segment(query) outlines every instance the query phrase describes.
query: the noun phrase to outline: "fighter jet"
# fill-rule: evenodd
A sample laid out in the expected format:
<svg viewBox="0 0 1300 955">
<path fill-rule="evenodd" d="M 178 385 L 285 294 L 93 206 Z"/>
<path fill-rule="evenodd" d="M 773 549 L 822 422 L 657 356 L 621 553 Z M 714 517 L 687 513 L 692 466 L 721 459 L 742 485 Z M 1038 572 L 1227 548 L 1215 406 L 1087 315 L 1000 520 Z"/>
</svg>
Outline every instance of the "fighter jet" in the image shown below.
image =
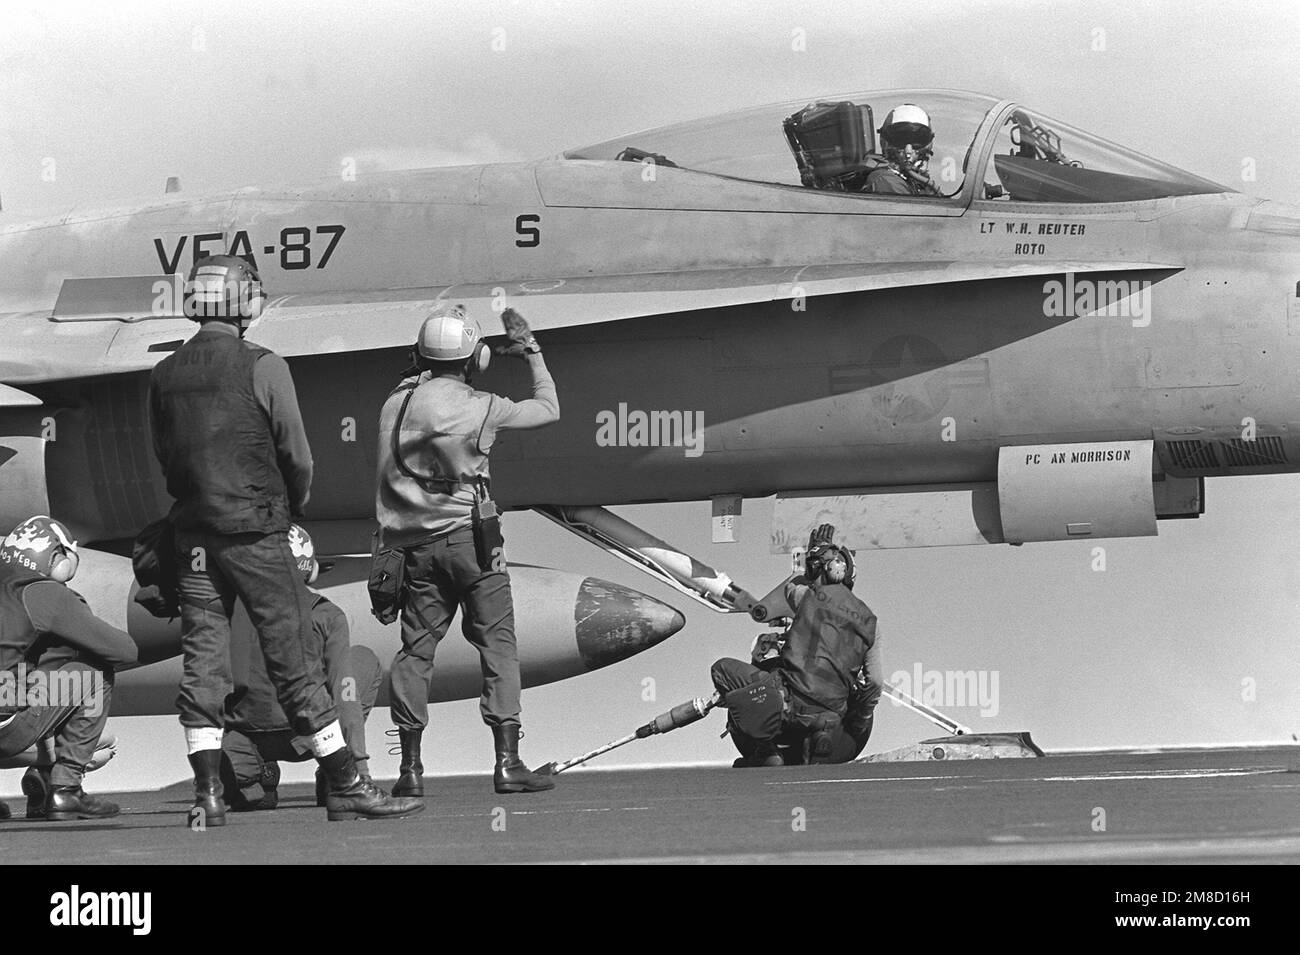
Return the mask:
<svg viewBox="0 0 1300 955">
<path fill-rule="evenodd" d="M 1291 472 L 1300 467 L 1300 398 L 1290 372 L 1300 361 L 1300 209 L 1249 197 L 1006 100 L 968 92 L 912 89 L 853 93 L 763 107 L 622 136 L 533 162 L 413 170 L 201 197 L 172 192 L 151 204 L 0 224 L 0 524 L 52 512 L 101 550 L 82 570 L 96 611 L 125 622 L 132 586 L 122 545 L 170 504 L 148 443 L 145 393 L 149 368 L 194 331 L 181 313 L 181 278 L 199 257 L 225 251 L 254 261 L 272 298 L 248 337 L 290 359 L 317 464 L 309 527 L 322 552 L 365 554 L 373 519 L 376 418 L 423 317 L 437 301 L 463 302 L 490 329 L 500 309 L 514 305 L 540 334 L 561 393 L 564 420 L 544 432 L 504 436 L 492 462 L 503 505 L 536 510 L 718 611 L 763 614 L 762 604 L 725 576 L 603 510 L 606 505 L 714 499 L 720 527 L 736 518 L 744 497 L 777 496 L 770 546 L 790 551 L 813 524 L 831 520 L 863 548 L 1026 542 L 1157 534 L 1157 520 L 1202 514 L 1206 476 Z M 520 602 L 551 614 L 521 613 L 520 643 L 526 684 L 557 680 L 638 652 L 680 628 L 682 615 L 656 600 L 568 572 L 517 568 Z M 926 111 L 934 134 L 925 195 L 866 193 L 865 180 L 887 161 L 877 134 L 886 113 L 905 103 Z M 343 558 L 320 584 L 352 613 L 360 641 L 390 651 L 395 642 L 363 611 L 362 557 Z M 175 675 L 161 662 L 119 693 L 125 712 L 166 712 Z M 128 623 L 153 661 L 175 655 L 177 634 L 132 609 Z M 445 666 L 435 699 L 472 696 L 477 664 L 468 651 Z M 525 389 L 520 372 L 504 361 L 490 368 L 481 387 L 513 395 Z M 574 631 L 579 607 L 597 611 L 587 635 Z"/>
</svg>

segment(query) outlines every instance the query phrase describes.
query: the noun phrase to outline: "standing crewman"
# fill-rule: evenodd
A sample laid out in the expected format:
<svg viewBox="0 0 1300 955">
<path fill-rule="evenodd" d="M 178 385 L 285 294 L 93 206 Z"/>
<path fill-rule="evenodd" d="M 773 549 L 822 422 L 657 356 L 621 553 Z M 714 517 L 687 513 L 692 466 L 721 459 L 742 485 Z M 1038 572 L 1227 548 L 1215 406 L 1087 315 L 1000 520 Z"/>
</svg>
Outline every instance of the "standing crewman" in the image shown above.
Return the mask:
<svg viewBox="0 0 1300 955">
<path fill-rule="evenodd" d="M 54 762 L 47 772 L 33 768 L 34 780 L 44 792 L 43 805 L 34 808 L 30 794 L 28 816 L 56 821 L 106 818 L 119 814 L 118 805 L 83 792 L 82 778 L 94 758 L 108 718 L 115 671 L 136 663 L 139 649 L 128 634 L 94 616 L 81 596 L 67 586 L 78 570 L 77 544 L 62 522 L 38 515 L 18 524 L 0 546 L 0 759 L 8 759 L 47 739 L 54 739 Z M 15 696 L 21 682 L 24 699 Z M 24 779 L 24 791 L 35 788 Z"/>
<path fill-rule="evenodd" d="M 294 736 L 288 719 L 279 703 L 254 633 L 243 618 L 237 617 L 232 632 L 232 668 L 235 688 L 227 699 L 223 745 L 223 783 L 225 803 L 236 811 L 275 809 L 278 803 L 279 761 L 300 762 L 310 758 L 310 751 Z M 323 595 L 311 590 L 311 619 L 313 635 L 321 656 L 331 694 L 335 701 L 344 738 L 362 779 L 370 779 L 364 724 L 375 703 L 382 680 L 381 667 L 375 653 L 365 646 L 351 646 L 348 619 L 339 607 Z M 312 539 L 305 529 L 294 523 L 288 533 L 290 548 L 306 585 L 314 583 L 320 571 Z M 317 770 L 316 788 L 318 805 L 327 805 L 328 781 L 322 769 Z"/>
<path fill-rule="evenodd" d="M 225 699 L 231 691 L 230 624 L 236 598 L 243 603 L 256 630 L 269 675 L 293 729 L 317 759 L 329 779 L 328 819 L 393 817 L 423 810 L 421 801 L 391 799 L 359 775 L 343 737 L 311 627 L 311 598 L 300 576 L 287 537 L 291 518 L 300 518 L 309 496 L 312 460 L 287 362 L 272 352 L 242 340 L 247 328 L 261 313 L 265 294 L 254 266 L 240 257 L 219 254 L 197 260 L 185 286 L 185 314 L 202 325 L 193 337 L 154 368 L 148 397 L 154 447 L 175 503 L 170 514 L 174 528 L 182 622 L 183 677 L 177 702 L 195 780 L 194 810 L 210 826 L 225 825 L 220 774 Z"/>
<path fill-rule="evenodd" d="M 796 753 L 795 761 L 838 763 L 854 759 L 865 746 L 873 726 L 875 708 L 883 688 L 882 662 L 874 612 L 852 593 L 854 570 L 851 551 L 833 543 L 834 527 L 825 523 L 811 533 L 803 575 L 788 582 L 785 595 L 794 619 L 783 638 L 756 641 L 753 664 L 726 657 L 714 663 L 710 674 L 729 711 L 728 728 L 741 755 L 736 766 L 777 766 L 785 763 L 780 750 Z"/>
<path fill-rule="evenodd" d="M 510 345 L 499 350 L 527 362 L 532 376 L 533 398 L 517 402 L 472 388 L 472 376 L 487 369 L 491 354 L 478 324 L 459 306 L 439 305 L 424 322 L 412 350 L 413 367 L 386 400 L 380 416 L 377 516 L 380 527 L 379 548 L 402 548 L 407 591 L 401 613 L 402 646 L 391 667 L 391 711 L 401 744 L 400 776 L 393 794 L 423 796 L 421 738 L 428 721 L 428 701 L 436 648 L 460 607 L 464 634 L 480 653 L 483 680 L 480 710 L 495 739 L 494 787 L 499 794 L 553 789 L 554 780 L 531 772 L 518 756 L 521 684 L 515 637 L 512 594 L 495 507 L 489 496 L 489 453 L 499 431 L 537 428 L 559 420 L 556 388 L 526 321 L 511 308 L 501 314 Z"/>
</svg>

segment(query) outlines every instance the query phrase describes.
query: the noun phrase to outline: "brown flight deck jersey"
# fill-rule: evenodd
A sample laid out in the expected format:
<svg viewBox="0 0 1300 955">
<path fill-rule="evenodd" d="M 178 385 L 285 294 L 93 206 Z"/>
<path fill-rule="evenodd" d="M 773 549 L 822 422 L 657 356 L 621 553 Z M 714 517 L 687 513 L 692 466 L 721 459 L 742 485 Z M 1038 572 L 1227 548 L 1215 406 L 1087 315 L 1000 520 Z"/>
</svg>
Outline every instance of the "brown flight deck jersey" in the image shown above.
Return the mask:
<svg viewBox="0 0 1300 955">
<path fill-rule="evenodd" d="M 119 670 L 138 662 L 138 646 L 127 633 L 94 616 L 82 596 L 64 584 L 11 564 L 0 562 L 0 672 L 5 673 L 11 693 L 0 692 L 0 726 L 21 710 L 13 693 L 20 665 L 32 669 L 55 656 L 59 662 L 90 657 L 95 665 Z"/>
<path fill-rule="evenodd" d="M 479 390 L 453 376 L 431 377 L 428 372 L 404 379 L 385 402 L 380 415 L 376 509 L 383 546 L 402 546 L 470 526 L 475 480 L 490 478 L 488 456 L 499 431 L 541 427 L 560 418 L 556 388 L 540 353 L 527 358 L 533 381 L 533 397 L 519 402 Z M 440 483 L 436 487 L 410 477 L 399 468 L 393 455 L 393 432 L 406 395 L 411 395 L 396 438 L 405 466 L 421 478 Z"/>
<path fill-rule="evenodd" d="M 805 710 L 833 712 L 843 717 L 850 711 L 857 683 L 857 671 L 867 668 L 866 677 L 874 695 L 870 702 L 873 707 L 881 686 L 880 661 L 876 632 L 877 617 L 845 584 L 812 584 L 787 588 L 787 597 L 794 611 L 794 620 L 781 651 L 779 667 L 794 698 Z"/>
</svg>

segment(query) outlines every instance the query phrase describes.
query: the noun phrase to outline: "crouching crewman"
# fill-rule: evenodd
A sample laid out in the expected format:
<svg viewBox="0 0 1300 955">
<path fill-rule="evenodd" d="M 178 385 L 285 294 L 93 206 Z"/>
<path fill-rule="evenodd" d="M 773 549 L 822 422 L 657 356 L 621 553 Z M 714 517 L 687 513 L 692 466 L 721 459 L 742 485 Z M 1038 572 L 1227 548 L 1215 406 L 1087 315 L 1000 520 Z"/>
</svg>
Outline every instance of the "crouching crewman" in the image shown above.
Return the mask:
<svg viewBox="0 0 1300 955">
<path fill-rule="evenodd" d="M 234 812 L 275 809 L 278 803 L 279 761 L 302 762 L 312 758 L 310 746 L 296 738 L 267 672 L 265 660 L 249 621 L 238 617 L 232 629 L 231 656 L 234 691 L 227 697 L 222 773 L 224 799 Z M 370 783 L 364 724 L 378 696 L 382 671 L 376 654 L 364 646 L 351 647 L 348 621 L 342 610 L 324 596 L 309 589 L 312 600 L 310 613 L 313 636 L 319 645 L 311 650 L 320 654 L 330 692 L 336 704 L 343 735 L 361 778 Z M 314 582 L 320 572 L 313 543 L 306 530 L 294 523 L 288 533 L 289 546 L 306 585 Z M 329 783 L 322 769 L 316 771 L 316 805 L 326 806 Z"/>
<path fill-rule="evenodd" d="M 83 773 L 94 760 L 108 717 L 115 671 L 137 663 L 139 649 L 129 635 L 97 618 L 78 594 L 67 586 L 76 574 L 79 561 L 76 544 L 66 526 L 46 516 L 34 516 L 20 523 L 0 544 L 0 761 L 12 758 L 44 740 L 53 739 L 54 759 L 46 778 L 36 770 L 45 791 L 44 803 L 36 817 L 57 821 L 106 818 L 119 814 L 119 806 L 83 792 Z"/>
<path fill-rule="evenodd" d="M 883 688 L 881 656 L 874 612 L 852 593 L 854 570 L 851 551 L 832 542 L 834 528 L 827 524 L 812 531 L 803 575 L 788 582 L 785 595 L 794 619 L 785 634 L 766 634 L 756 642 L 751 663 L 726 657 L 713 663 L 712 680 L 728 711 L 728 729 L 741 755 L 735 766 L 774 766 L 803 763 L 843 763 L 858 757 L 871 734 L 875 709 Z"/>
</svg>

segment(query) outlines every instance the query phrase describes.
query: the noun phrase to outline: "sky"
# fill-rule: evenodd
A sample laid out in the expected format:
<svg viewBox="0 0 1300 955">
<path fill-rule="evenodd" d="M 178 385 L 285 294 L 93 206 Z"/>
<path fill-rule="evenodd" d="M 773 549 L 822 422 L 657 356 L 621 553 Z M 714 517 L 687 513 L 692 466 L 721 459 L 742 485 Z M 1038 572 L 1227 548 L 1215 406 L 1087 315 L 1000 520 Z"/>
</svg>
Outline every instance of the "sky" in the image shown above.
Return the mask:
<svg viewBox="0 0 1300 955">
<path fill-rule="evenodd" d="M 991 92 L 1252 195 L 1298 203 L 1300 8 L 1290 3 L 878 3 L 502 2 L 461 5 L 408 2 L 31 4 L 0 2 L 0 223 L 74 205 L 105 205 L 161 195 L 167 176 L 179 176 L 186 193 L 333 177 L 349 159 L 359 172 L 541 157 L 627 132 L 754 105 L 873 88 L 934 86 Z M 1161 522 L 1159 538 L 1108 541 L 1106 570 L 1093 570 L 1092 542 L 860 552 L 858 593 L 879 616 L 887 672 L 974 670 L 998 677 L 997 713 L 950 706 L 951 715 L 981 731 L 1029 731 L 1047 748 L 1288 740 L 1300 732 L 1300 569 L 1294 557 L 1300 535 L 1299 476 L 1209 479 L 1206 514 L 1200 520 Z M 685 611 L 686 629 L 657 648 L 595 674 L 524 693 L 525 758 L 564 759 L 628 732 L 684 699 L 709 693 L 708 664 L 721 655 L 745 656 L 757 627 L 697 606 L 531 514 L 511 514 L 505 523 L 513 561 L 582 570 L 643 590 Z M 788 559 L 766 550 L 771 500 L 750 500 L 735 544 L 711 544 L 708 503 L 621 508 L 620 513 L 763 594 L 787 574 Z M 163 785 L 186 775 L 182 734 L 171 716 L 114 720 L 120 756 L 87 785 L 99 790 Z M 472 701 L 435 706 L 424 754 L 429 772 L 480 772 L 491 767 L 490 737 Z M 717 713 L 704 723 L 618 750 L 598 765 L 730 760 Z M 869 749 L 876 752 L 938 734 L 936 727 L 885 702 Z M 378 775 L 394 775 L 397 761 L 383 749 L 386 710 L 372 716 L 368 735 Z M 0 794 L 17 792 L 18 773 L 0 772 Z M 286 778 L 309 779 L 310 767 L 298 766 Z"/>
</svg>

